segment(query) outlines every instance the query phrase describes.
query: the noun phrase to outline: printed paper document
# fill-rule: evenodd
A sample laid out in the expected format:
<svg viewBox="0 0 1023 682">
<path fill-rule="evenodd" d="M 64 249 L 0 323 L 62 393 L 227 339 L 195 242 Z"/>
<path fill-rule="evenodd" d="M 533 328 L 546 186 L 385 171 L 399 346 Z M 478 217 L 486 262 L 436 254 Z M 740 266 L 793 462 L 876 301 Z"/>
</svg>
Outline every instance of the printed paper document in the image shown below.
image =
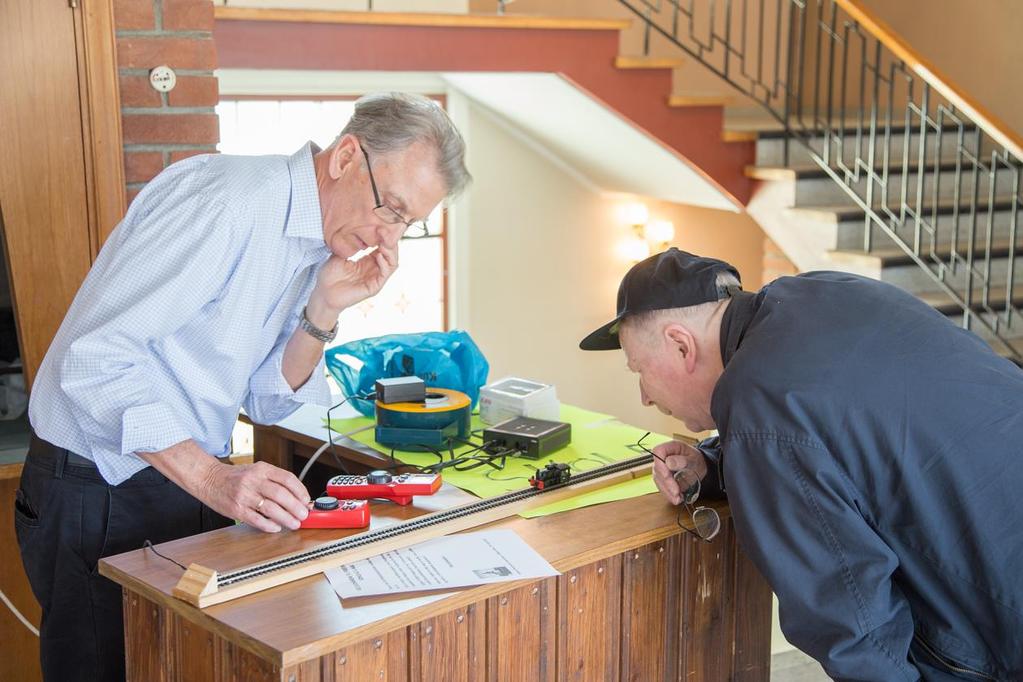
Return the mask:
<svg viewBox="0 0 1023 682">
<path fill-rule="evenodd" d="M 560 575 L 555 569 L 513 531 L 499 529 L 441 537 L 326 571 L 326 575 L 336 593 L 343 599 L 347 598 L 453 588 L 500 582 Z"/>
</svg>

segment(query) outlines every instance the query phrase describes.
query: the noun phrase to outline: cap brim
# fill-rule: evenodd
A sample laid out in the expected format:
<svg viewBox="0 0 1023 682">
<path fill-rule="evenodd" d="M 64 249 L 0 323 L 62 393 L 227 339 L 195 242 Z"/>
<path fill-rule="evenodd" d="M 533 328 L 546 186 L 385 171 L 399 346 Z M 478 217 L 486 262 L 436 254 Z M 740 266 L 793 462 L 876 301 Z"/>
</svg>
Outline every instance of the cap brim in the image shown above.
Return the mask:
<svg viewBox="0 0 1023 682">
<path fill-rule="evenodd" d="M 588 351 L 603 350 L 613 350 L 621 348 L 618 332 L 619 320 L 616 318 L 591 333 L 582 340 L 579 345 L 580 349 Z"/>
</svg>

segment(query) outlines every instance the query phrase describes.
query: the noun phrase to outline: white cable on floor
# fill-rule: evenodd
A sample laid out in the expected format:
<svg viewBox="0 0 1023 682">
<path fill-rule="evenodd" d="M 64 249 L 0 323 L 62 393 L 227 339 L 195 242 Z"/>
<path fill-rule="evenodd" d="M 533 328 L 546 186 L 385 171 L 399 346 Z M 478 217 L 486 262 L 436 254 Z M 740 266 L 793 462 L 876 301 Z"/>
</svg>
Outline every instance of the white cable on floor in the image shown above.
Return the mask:
<svg viewBox="0 0 1023 682">
<path fill-rule="evenodd" d="M 319 457 L 331 444 L 329 438 L 312 456 L 303 468 L 298 477 L 300 481 L 302 481 L 310 468 Z M 341 435 L 340 433 L 339 438 L 347 438 L 375 427 L 375 424 L 371 424 Z"/>
<path fill-rule="evenodd" d="M 4 593 L 0 590 L 0 599 L 13 613 L 29 631 L 37 637 L 39 637 L 39 632 L 18 610 Z"/>
</svg>

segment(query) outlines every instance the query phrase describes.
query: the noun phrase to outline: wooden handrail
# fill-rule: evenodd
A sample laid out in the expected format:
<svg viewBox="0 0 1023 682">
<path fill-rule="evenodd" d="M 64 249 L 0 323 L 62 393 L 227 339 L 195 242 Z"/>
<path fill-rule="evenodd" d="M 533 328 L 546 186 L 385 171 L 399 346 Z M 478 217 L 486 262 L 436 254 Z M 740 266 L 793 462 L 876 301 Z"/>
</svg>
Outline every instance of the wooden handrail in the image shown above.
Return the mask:
<svg viewBox="0 0 1023 682">
<path fill-rule="evenodd" d="M 625 30 L 633 23 L 628 19 L 570 18 L 546 16 L 425 13 L 400 13 L 311 10 L 296 10 L 219 6 L 215 8 L 215 20 L 236 20 L 402 26 L 429 27 L 541 29 L 596 30 Z"/>
<path fill-rule="evenodd" d="M 844 10 L 858 23 L 890 50 L 914 72 L 956 107 L 962 111 L 993 139 L 1003 146 L 1019 160 L 1023 160 L 1023 137 L 1011 130 L 1005 123 L 967 95 L 947 77 L 917 52 L 886 23 L 875 16 L 858 0 L 834 0 Z"/>
</svg>

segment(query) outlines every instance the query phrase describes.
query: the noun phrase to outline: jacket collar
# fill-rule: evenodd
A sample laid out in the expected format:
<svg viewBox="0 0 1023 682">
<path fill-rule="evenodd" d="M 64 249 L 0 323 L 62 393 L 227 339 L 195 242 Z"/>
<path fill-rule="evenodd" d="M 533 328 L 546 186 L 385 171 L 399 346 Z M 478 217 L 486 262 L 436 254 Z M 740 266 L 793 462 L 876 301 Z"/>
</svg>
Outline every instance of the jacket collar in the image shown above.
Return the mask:
<svg viewBox="0 0 1023 682">
<path fill-rule="evenodd" d="M 747 330 L 762 302 L 762 296 L 758 293 L 745 292 L 740 290 L 733 293 L 732 298 L 722 317 L 720 334 L 721 354 L 723 366 L 727 366 L 741 344 Z"/>
</svg>

